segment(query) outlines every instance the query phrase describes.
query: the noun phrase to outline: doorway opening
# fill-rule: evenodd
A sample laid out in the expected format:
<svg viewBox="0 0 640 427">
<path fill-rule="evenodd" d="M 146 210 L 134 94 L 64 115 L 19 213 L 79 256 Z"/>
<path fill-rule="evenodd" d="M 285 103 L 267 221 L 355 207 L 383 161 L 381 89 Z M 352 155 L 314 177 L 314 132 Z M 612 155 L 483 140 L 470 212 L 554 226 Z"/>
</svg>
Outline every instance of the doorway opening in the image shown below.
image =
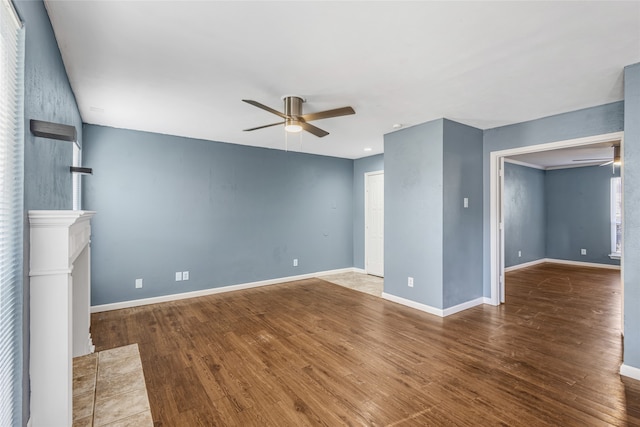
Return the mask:
<svg viewBox="0 0 640 427">
<path fill-rule="evenodd" d="M 504 215 L 504 166 L 505 158 L 525 154 L 546 152 L 552 150 L 565 149 L 597 144 L 617 142 L 623 151 L 623 131 L 608 134 L 535 145 L 492 152 L 490 154 L 490 291 L 490 303 L 495 306 L 505 302 L 505 285 L 504 272 L 505 266 Z M 623 168 L 621 168 L 622 183 L 624 187 L 624 177 Z M 624 303 L 624 289 L 622 289 L 622 298 Z M 624 273 L 621 268 L 621 279 Z"/>
</svg>

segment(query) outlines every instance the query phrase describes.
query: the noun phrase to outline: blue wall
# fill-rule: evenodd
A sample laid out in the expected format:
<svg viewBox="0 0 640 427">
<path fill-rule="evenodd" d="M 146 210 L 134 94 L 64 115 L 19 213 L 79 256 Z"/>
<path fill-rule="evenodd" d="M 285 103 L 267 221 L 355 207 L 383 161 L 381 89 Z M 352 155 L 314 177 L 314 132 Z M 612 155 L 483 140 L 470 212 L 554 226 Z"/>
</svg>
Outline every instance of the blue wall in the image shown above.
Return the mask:
<svg viewBox="0 0 640 427">
<path fill-rule="evenodd" d="M 619 265 L 619 260 L 613 260 L 608 257 L 611 252 L 610 201 L 611 179 L 613 175 L 611 166 L 605 167 L 593 166 L 545 171 L 546 217 L 547 222 L 546 237 L 546 258 Z M 587 255 L 580 255 L 581 248 L 587 249 Z"/>
<path fill-rule="evenodd" d="M 69 167 L 72 163 L 72 143 L 34 137 L 29 130 L 29 119 L 35 119 L 67 124 L 76 126 L 80 143 L 82 142 L 81 120 L 74 95 L 71 90 L 49 19 L 42 1 L 13 1 L 25 28 L 25 96 L 24 101 L 25 115 L 24 180 L 25 232 L 24 257 L 25 265 L 23 299 L 23 325 L 24 329 L 23 348 L 23 426 L 29 418 L 29 322 L 29 295 L 30 290 L 28 274 L 29 256 L 29 225 L 26 216 L 28 209 L 72 209 L 72 185 Z"/>
<path fill-rule="evenodd" d="M 482 297 L 482 134 L 481 130 L 445 119 L 443 123 L 443 182 L 442 195 L 444 216 L 442 249 L 443 253 L 443 309 Z M 464 208 L 463 198 L 468 198 L 468 208 Z"/>
<path fill-rule="evenodd" d="M 483 257 L 484 272 L 483 277 L 483 290 L 485 298 L 490 296 L 490 179 L 490 152 L 579 138 L 622 131 L 624 124 L 624 102 L 617 102 L 609 104 L 575 111 L 484 131 L 483 156 L 483 216 L 484 220 L 483 237 L 484 244 Z"/>
<path fill-rule="evenodd" d="M 545 258 L 618 265 L 620 261 L 610 259 L 610 181 L 613 176 L 619 176 L 618 170 L 613 175 L 611 167 L 580 167 L 545 171 L 505 162 L 505 267 L 508 267 Z M 587 256 L 580 255 L 581 248 L 587 249 Z M 517 256 L 518 250 L 522 250 L 522 258 Z"/>
<path fill-rule="evenodd" d="M 625 108 L 624 117 L 623 176 L 624 229 L 623 246 L 624 268 L 624 364 L 640 369 L 640 309 L 640 261 L 640 206 L 640 63 L 625 68 L 624 77 Z"/>
<path fill-rule="evenodd" d="M 84 159 L 94 170 L 94 175 L 85 180 L 83 193 L 85 208 L 99 212 L 93 219 L 92 256 L 92 304 L 97 305 L 219 287 L 353 266 L 353 160 L 342 159 L 251 147 L 90 125 L 85 125 Z M 175 282 L 175 271 L 190 271 L 190 281 Z M 135 278 L 144 278 L 143 289 L 134 289 Z M 299 267 L 292 267 L 293 258 L 299 259 Z"/>
<path fill-rule="evenodd" d="M 384 221 L 385 235 L 384 249 L 385 293 L 414 301 L 437 308 L 443 308 L 443 251 L 442 247 L 443 229 L 443 120 L 436 120 L 384 135 L 384 161 L 385 165 L 384 201 L 385 217 Z M 409 276 L 414 278 L 414 288 L 407 287 L 407 280 Z"/>
<path fill-rule="evenodd" d="M 368 172 L 380 171 L 384 170 L 384 159 L 383 154 L 367 157 L 354 160 L 353 171 L 353 211 L 354 215 L 353 232 L 353 267 L 363 269 L 365 268 L 364 252 L 365 240 L 365 183 L 364 174 Z"/>
<path fill-rule="evenodd" d="M 444 309 L 482 296 L 482 165 L 482 131 L 444 118 L 385 135 L 385 293 L 417 302 L 438 309 Z M 414 277 L 414 287 L 407 286 L 407 277 Z M 469 198 L 469 208 L 462 207 L 464 197 Z"/>
<path fill-rule="evenodd" d="M 505 243 L 505 268 L 519 264 L 545 258 L 546 252 L 545 171 L 505 162 L 504 169 L 504 211 Z M 518 251 L 521 251 L 522 256 L 518 258 Z"/>
</svg>

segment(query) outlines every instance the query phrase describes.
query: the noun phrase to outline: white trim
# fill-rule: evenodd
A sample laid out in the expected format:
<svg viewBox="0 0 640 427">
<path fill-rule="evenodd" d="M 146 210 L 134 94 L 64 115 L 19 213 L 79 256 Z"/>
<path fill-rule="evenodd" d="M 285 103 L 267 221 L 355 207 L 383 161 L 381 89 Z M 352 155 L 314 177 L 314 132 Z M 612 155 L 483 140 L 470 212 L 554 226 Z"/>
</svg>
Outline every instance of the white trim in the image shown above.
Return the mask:
<svg viewBox="0 0 640 427">
<path fill-rule="evenodd" d="M 620 270 L 620 266 L 618 265 L 599 263 L 586 262 L 567 260 L 547 258 L 543 258 L 537 260 L 508 267 L 503 270 L 506 272 L 521 269 L 544 263 L 552 263 L 569 265 L 587 267 L 609 269 Z"/>
<path fill-rule="evenodd" d="M 3 2 L 6 6 L 10 13 L 10 15 L 16 25 L 17 28 L 20 29 L 24 26 L 15 8 L 14 7 L 13 2 L 9 0 L 2 0 Z"/>
<path fill-rule="evenodd" d="M 445 317 L 476 306 L 486 303 L 487 298 L 480 297 L 455 306 L 444 309 L 439 309 L 431 306 L 383 292 L 381 296 L 384 299 L 396 303 L 421 311 L 441 317 Z"/>
<path fill-rule="evenodd" d="M 621 269 L 619 265 L 606 264 L 598 263 L 586 262 L 566 260 L 557 259 L 545 258 L 543 262 L 562 264 L 569 265 L 587 267 L 608 269 L 619 270 Z"/>
<path fill-rule="evenodd" d="M 497 304 L 493 304 L 491 298 L 485 297 L 483 297 L 482 300 L 483 300 L 483 304 L 490 305 L 494 305 L 494 306 Z"/>
<path fill-rule="evenodd" d="M 620 369 L 619 371 L 620 375 L 631 378 L 636 380 L 640 380 L 640 368 L 638 368 L 623 364 L 621 364 Z"/>
<path fill-rule="evenodd" d="M 612 253 L 608 255 L 610 259 L 619 260 L 621 260 L 621 254 L 619 253 Z"/>
<path fill-rule="evenodd" d="M 42 276 L 48 276 L 65 275 L 65 276 L 72 273 L 73 271 L 73 264 L 70 268 L 64 269 L 39 270 L 33 270 L 29 271 L 29 276 L 31 277 Z"/>
<path fill-rule="evenodd" d="M 351 268 L 339 269 L 299 275 L 246 283 L 206 289 L 202 290 L 173 294 L 134 300 L 91 306 L 91 312 L 95 313 L 147 305 L 198 297 L 258 287 L 317 277 L 350 272 L 360 272 L 359 269 Z"/>
<path fill-rule="evenodd" d="M 364 269 L 365 274 L 369 274 L 367 270 L 368 260 L 368 253 L 367 255 L 368 247 L 368 234 L 367 230 L 368 224 L 368 206 L 369 202 L 368 191 L 368 177 L 376 175 L 384 175 L 384 170 L 380 170 L 376 171 L 364 172 L 364 195 L 365 199 L 364 208 Z"/>
<path fill-rule="evenodd" d="M 498 160 L 507 156 L 516 155 L 591 144 L 605 142 L 621 141 L 621 146 L 623 150 L 623 141 L 624 132 L 614 132 L 611 133 L 567 140 L 540 144 L 504 150 L 494 151 L 490 152 L 489 164 L 490 170 L 490 214 L 489 218 L 490 224 L 490 297 L 493 305 L 498 305 L 498 301 L 500 290 L 499 276 L 504 273 L 498 268 L 499 246 L 497 241 L 498 235 L 497 231 L 498 225 L 498 203 L 500 203 L 497 185 L 499 184 L 498 173 Z"/>
<path fill-rule="evenodd" d="M 545 170 L 554 170 L 567 169 L 585 167 L 597 166 L 601 166 L 602 165 L 602 161 L 598 161 L 594 162 L 587 162 L 576 164 L 566 165 L 562 165 L 546 167 Z"/>
<path fill-rule="evenodd" d="M 355 267 L 351 269 L 352 272 L 357 273 L 363 274 L 367 274 L 366 269 L 356 268 Z"/>
<path fill-rule="evenodd" d="M 381 296 L 384 299 L 412 308 L 431 314 L 441 317 L 444 317 L 444 310 L 440 309 L 424 304 L 411 300 L 407 299 L 383 292 Z"/>
<path fill-rule="evenodd" d="M 543 259 L 540 259 L 515 265 L 509 267 L 505 267 L 504 270 L 506 272 L 512 271 L 532 266 L 546 262 L 546 258 L 541 258 Z"/>
<path fill-rule="evenodd" d="M 506 158 L 503 160 L 507 163 L 509 163 L 526 167 L 531 168 L 542 170 L 545 170 L 546 168 L 542 166 L 517 160 L 508 158 Z"/>
<path fill-rule="evenodd" d="M 480 305 L 484 303 L 484 297 L 481 297 L 450 307 L 443 310 L 443 317 L 446 317 L 470 308 Z"/>
</svg>

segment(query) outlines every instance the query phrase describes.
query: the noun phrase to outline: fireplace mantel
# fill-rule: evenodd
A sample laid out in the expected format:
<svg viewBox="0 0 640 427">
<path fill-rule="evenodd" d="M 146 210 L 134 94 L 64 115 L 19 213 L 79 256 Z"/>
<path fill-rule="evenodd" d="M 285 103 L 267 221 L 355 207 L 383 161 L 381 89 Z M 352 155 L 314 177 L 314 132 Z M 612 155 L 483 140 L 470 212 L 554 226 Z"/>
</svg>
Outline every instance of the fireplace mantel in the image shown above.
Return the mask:
<svg viewBox="0 0 640 427">
<path fill-rule="evenodd" d="M 31 395 L 31 419 L 33 427 L 46 426 L 72 426 L 72 358 L 94 352 L 90 334 L 90 242 L 91 230 L 90 219 L 96 213 L 89 211 L 33 211 L 29 212 L 30 230 L 30 365 Z"/>
</svg>

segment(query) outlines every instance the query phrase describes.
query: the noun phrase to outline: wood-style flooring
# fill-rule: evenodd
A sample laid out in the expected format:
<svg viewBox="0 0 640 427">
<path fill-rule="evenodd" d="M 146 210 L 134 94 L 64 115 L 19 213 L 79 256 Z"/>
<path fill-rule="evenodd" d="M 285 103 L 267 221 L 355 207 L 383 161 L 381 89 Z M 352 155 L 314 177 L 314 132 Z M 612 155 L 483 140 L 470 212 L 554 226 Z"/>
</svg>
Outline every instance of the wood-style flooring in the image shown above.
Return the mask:
<svg viewBox="0 0 640 427">
<path fill-rule="evenodd" d="M 618 376 L 622 352 L 620 329 L 620 273 L 613 270 L 569 267 L 556 264 L 544 264 L 507 273 L 507 303 L 499 307 L 481 305 L 443 319 L 318 279 L 306 280 L 92 315 L 92 335 L 99 351 L 138 342 L 155 426 L 418 426 L 460 425 L 465 426 L 561 426 L 640 425 L 640 383 Z"/>
</svg>

